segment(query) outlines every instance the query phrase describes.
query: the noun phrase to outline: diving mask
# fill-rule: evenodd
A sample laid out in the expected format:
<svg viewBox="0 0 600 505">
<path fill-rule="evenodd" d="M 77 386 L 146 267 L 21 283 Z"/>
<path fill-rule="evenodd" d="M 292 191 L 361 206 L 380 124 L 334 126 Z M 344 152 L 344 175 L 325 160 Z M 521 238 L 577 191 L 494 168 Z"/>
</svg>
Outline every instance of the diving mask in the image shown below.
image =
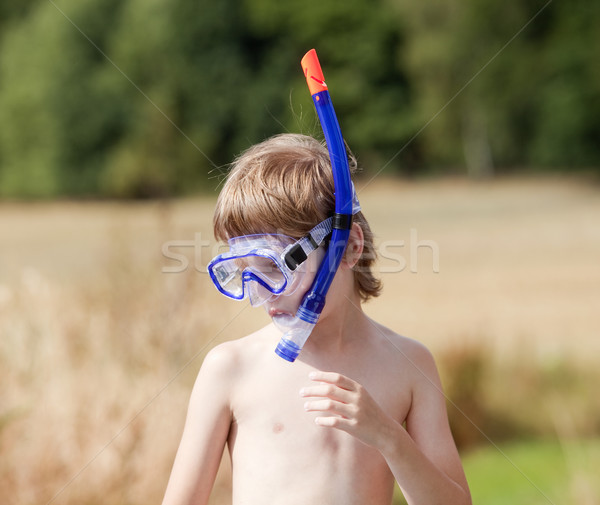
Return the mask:
<svg viewBox="0 0 600 505">
<path fill-rule="evenodd" d="M 234 237 L 228 240 L 230 250 L 215 257 L 208 265 L 208 271 L 214 284 L 221 293 L 228 297 L 238 300 L 248 298 L 253 306 L 259 306 L 276 296 L 293 294 L 300 284 L 305 272 L 304 264 L 309 254 L 325 242 L 332 230 L 332 218 L 328 218 L 316 226 L 306 235 L 298 240 L 282 234 L 262 234 Z"/>
</svg>

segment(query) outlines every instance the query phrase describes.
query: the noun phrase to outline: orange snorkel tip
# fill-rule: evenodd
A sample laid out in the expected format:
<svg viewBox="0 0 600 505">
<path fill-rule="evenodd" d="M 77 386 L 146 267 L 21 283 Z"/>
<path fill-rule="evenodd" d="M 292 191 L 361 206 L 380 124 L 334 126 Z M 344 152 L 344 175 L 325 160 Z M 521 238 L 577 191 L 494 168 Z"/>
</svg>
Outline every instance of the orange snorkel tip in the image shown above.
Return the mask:
<svg viewBox="0 0 600 505">
<path fill-rule="evenodd" d="M 324 76 L 315 49 L 310 49 L 304 56 L 301 61 L 301 65 L 308 85 L 311 96 L 322 91 L 327 90 L 327 86 L 324 80 Z"/>
</svg>

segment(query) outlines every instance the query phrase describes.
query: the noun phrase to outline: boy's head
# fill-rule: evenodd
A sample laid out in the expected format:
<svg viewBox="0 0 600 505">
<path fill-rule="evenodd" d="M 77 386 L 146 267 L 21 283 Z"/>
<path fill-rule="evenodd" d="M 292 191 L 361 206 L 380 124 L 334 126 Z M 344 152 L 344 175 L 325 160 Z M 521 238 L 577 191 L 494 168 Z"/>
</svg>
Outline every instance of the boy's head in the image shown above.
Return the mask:
<svg viewBox="0 0 600 505">
<path fill-rule="evenodd" d="M 296 239 L 303 237 L 316 225 L 332 215 L 335 209 L 334 182 L 327 148 L 312 137 L 296 134 L 283 134 L 271 138 L 248 149 L 235 160 L 217 201 L 213 223 L 215 237 L 220 240 L 227 240 L 233 237 L 255 234 L 275 233 L 287 235 Z M 371 267 L 376 257 L 371 229 L 361 211 L 353 216 L 353 222 L 362 228 L 364 239 L 363 253 L 354 268 L 355 284 L 363 300 L 379 295 L 382 283 L 374 277 Z M 349 160 L 351 172 L 356 172 L 356 161 L 351 155 Z"/>
</svg>

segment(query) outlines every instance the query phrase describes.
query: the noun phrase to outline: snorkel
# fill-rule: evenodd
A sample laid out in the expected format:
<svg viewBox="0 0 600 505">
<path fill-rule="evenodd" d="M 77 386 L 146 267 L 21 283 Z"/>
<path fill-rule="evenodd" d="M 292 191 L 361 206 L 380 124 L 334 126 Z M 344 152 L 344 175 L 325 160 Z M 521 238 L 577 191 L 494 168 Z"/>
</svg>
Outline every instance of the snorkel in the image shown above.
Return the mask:
<svg viewBox="0 0 600 505">
<path fill-rule="evenodd" d="M 315 278 L 310 288 L 303 298 L 296 314 L 286 326 L 286 330 L 275 350 L 277 355 L 290 362 L 294 362 L 314 328 L 324 307 L 327 292 L 332 282 L 344 254 L 349 237 L 352 224 L 353 206 L 353 189 L 345 144 L 316 52 L 313 48 L 302 58 L 301 63 L 325 138 L 333 173 L 335 200 L 335 210 L 332 222 L 332 233 L 326 253 L 319 267 Z"/>
</svg>

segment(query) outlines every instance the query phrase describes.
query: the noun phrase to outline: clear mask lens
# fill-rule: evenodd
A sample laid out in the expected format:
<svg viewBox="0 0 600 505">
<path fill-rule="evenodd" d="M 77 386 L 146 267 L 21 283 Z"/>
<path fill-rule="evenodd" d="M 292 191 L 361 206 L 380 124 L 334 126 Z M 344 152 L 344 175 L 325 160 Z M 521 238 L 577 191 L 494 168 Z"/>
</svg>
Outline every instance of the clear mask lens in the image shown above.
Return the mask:
<svg viewBox="0 0 600 505">
<path fill-rule="evenodd" d="M 243 289 L 242 270 L 239 269 L 235 261 L 221 261 L 213 266 L 211 270 L 214 282 L 220 287 L 220 290 L 229 296 L 237 299 L 243 297 Z"/>
<path fill-rule="evenodd" d="M 288 268 L 283 257 L 284 252 L 287 247 L 294 243 L 294 239 L 281 235 L 254 235 L 233 238 L 229 241 L 230 251 L 214 258 L 208 266 L 208 270 L 214 283 L 221 292 L 227 296 L 240 300 L 248 296 L 253 306 L 258 306 L 275 296 L 289 294 L 296 289 L 305 270 L 300 267 L 293 271 Z"/>
</svg>

